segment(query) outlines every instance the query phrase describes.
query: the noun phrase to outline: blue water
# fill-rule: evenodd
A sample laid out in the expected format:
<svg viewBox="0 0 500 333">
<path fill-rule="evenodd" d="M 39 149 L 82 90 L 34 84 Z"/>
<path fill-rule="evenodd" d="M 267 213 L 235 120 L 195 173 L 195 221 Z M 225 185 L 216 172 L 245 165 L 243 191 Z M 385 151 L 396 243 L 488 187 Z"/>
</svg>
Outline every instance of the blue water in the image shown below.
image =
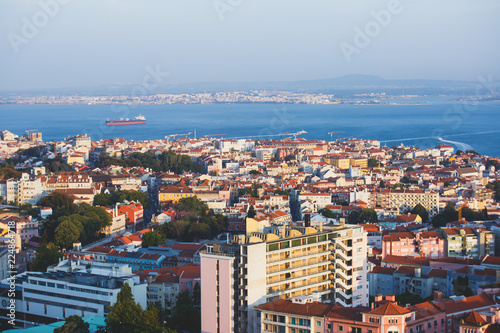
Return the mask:
<svg viewBox="0 0 500 333">
<path fill-rule="evenodd" d="M 84 105 L 55 106 L 45 105 L 0 105 L 0 130 L 5 129 L 19 135 L 24 134 L 25 130 L 37 130 L 42 132 L 44 141 L 61 140 L 68 136 L 83 133 L 90 135 L 93 140 L 104 138 L 122 137 L 126 139 L 161 139 L 170 134 L 179 134 L 196 131 L 198 136 L 209 134 L 222 134 L 226 138 L 246 137 L 261 138 L 280 138 L 268 136 L 282 132 L 308 131 L 304 138 L 330 140 L 330 131 L 345 131 L 334 135 L 333 138 L 342 137 L 371 138 L 385 142 L 387 146 L 403 144 L 426 148 L 435 146 L 441 143 L 435 138 L 440 137 L 452 141 L 457 149 L 472 148 L 482 154 L 493 156 L 500 156 L 500 147 L 498 138 L 500 134 L 500 103 L 479 103 L 475 105 L 462 104 L 442 101 L 428 105 L 292 105 L 268 104 L 169 105 L 126 106 Z M 147 118 L 147 124 L 130 126 L 105 126 L 106 119 L 133 117 L 141 113 Z"/>
</svg>

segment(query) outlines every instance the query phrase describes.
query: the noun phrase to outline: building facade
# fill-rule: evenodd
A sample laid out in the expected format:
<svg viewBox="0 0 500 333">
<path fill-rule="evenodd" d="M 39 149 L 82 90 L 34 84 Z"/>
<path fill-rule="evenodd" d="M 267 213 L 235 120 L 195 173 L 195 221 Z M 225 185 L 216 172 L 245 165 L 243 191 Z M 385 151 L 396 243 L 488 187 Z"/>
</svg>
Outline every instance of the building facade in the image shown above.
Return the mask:
<svg viewBox="0 0 500 333">
<path fill-rule="evenodd" d="M 225 332 L 231 330 L 239 332 L 255 332 L 257 319 L 253 307 L 265 303 L 281 299 L 290 299 L 314 294 L 324 301 L 334 302 L 343 306 L 368 305 L 367 258 L 367 236 L 362 227 L 355 225 L 346 225 L 333 228 L 327 231 L 319 231 L 310 227 L 275 228 L 273 233 L 255 233 L 245 236 L 235 236 L 232 243 L 228 244 L 208 246 L 207 251 L 201 254 L 202 332 Z"/>
</svg>

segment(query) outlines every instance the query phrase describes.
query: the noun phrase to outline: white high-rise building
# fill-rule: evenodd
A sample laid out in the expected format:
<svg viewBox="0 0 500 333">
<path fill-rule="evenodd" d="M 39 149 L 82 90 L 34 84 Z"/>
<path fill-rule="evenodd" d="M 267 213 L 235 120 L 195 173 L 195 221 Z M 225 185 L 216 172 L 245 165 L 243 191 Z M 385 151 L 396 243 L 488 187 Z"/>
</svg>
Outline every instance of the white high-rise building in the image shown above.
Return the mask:
<svg viewBox="0 0 500 333">
<path fill-rule="evenodd" d="M 367 253 L 367 236 L 362 227 L 355 225 L 343 225 L 320 231 L 310 227 L 275 228 L 272 233 L 255 233 L 245 236 L 235 236 L 231 244 L 215 244 L 207 247 L 207 251 L 201 254 L 201 290 L 202 332 L 257 332 L 254 306 L 280 299 L 289 299 L 302 296 L 315 295 L 318 300 L 334 303 L 344 306 L 368 306 Z"/>
</svg>

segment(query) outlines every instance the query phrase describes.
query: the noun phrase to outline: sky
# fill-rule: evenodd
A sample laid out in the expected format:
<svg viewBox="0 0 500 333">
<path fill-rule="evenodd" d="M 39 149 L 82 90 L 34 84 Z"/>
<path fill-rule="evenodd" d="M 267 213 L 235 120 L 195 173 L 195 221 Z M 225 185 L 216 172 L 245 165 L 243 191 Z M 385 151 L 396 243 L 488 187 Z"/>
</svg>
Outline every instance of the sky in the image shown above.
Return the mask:
<svg viewBox="0 0 500 333">
<path fill-rule="evenodd" d="M 163 83 L 285 81 L 329 78 L 352 74 L 376 75 L 389 79 L 429 79 L 476 80 L 480 76 L 492 75 L 494 79 L 500 79 L 500 0 L 473 1 L 469 0 L 313 0 L 98 0 L 0 0 L 0 90 L 47 89 L 69 87 L 88 87 L 109 84 L 136 84 L 142 82 L 150 68 L 170 73 Z"/>
</svg>

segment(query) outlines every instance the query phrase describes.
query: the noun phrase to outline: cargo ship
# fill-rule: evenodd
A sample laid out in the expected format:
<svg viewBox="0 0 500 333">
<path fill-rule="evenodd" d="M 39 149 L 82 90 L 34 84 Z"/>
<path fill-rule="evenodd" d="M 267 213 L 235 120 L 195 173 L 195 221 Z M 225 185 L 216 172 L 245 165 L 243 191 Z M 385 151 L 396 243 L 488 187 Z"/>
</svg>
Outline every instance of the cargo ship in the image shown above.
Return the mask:
<svg viewBox="0 0 500 333">
<path fill-rule="evenodd" d="M 130 125 L 145 124 L 146 122 L 146 118 L 142 115 L 140 115 L 132 119 L 126 118 L 124 119 L 122 118 L 118 120 L 109 120 L 109 118 L 106 122 L 106 125 L 109 126 Z"/>
</svg>

